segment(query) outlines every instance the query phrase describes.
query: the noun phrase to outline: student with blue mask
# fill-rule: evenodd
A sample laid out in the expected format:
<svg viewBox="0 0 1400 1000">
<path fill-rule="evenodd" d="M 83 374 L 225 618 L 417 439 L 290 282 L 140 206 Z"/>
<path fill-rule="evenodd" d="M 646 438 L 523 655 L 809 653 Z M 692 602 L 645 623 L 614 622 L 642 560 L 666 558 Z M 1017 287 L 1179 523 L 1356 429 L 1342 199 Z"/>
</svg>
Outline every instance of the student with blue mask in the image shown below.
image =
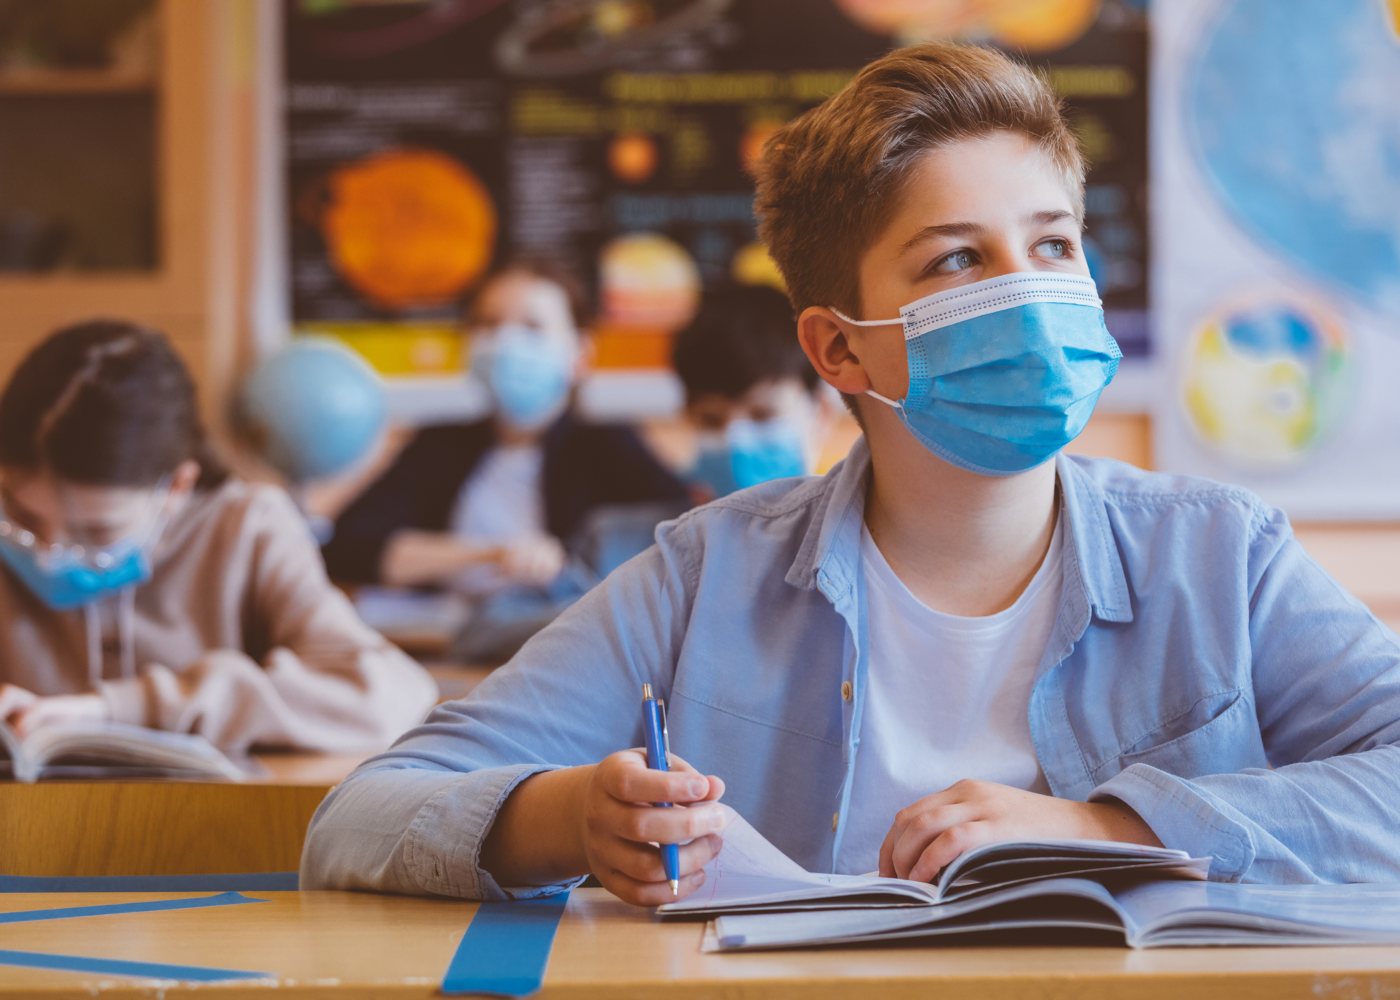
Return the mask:
<svg viewBox="0 0 1400 1000">
<path fill-rule="evenodd" d="M 759 232 L 785 277 L 808 362 L 852 405 L 865 433 L 843 462 L 821 479 L 783 480 L 716 500 L 661 528 L 656 546 L 616 572 L 468 698 L 438 707 L 427 723 L 334 790 L 313 821 L 303 859 L 303 884 L 488 898 L 547 895 L 592 874 L 621 898 L 650 906 L 673 898 L 655 843 L 679 845 L 679 894 L 693 893 L 724 842 L 721 798 L 805 869 L 930 879 L 966 849 L 1001 841 L 1077 838 L 1164 845 L 1211 858 L 1210 879 L 1258 882 L 1393 882 L 1400 878 L 1400 641 L 1302 551 L 1284 515 L 1240 488 L 1064 454 L 1116 372 L 1119 357 L 1081 251 L 1085 162 L 1047 83 L 993 49 L 931 43 L 895 51 L 864 68 L 845 89 L 774 134 L 758 174 Z M 636 694 L 642 682 L 665 699 L 674 766 L 668 774 L 646 768 Z"/>
<path fill-rule="evenodd" d="M 653 456 L 630 427 L 582 422 L 573 413 L 573 393 L 587 361 L 586 312 L 581 291 L 566 271 L 540 260 L 508 264 L 483 280 L 466 313 L 473 370 L 493 402 L 490 416 L 473 422 L 432 425 L 419 430 L 388 470 L 341 514 L 323 551 L 333 577 L 346 583 L 449 587 L 479 598 L 508 588 L 547 588 L 566 565 L 565 545 L 597 509 L 634 504 L 685 504 L 686 490 Z"/>
<path fill-rule="evenodd" d="M 377 750 L 422 716 L 435 699 L 437 687 L 423 670 L 359 621 L 345 597 L 327 581 L 313 538 L 289 497 L 274 486 L 243 483 L 228 473 L 205 439 L 191 377 L 163 335 L 129 323 L 105 319 L 59 330 L 35 348 L 15 370 L 0 400 L 0 633 L 0 716 L 22 735 L 50 724 L 113 721 L 201 735 L 227 750 L 243 752 L 254 746 L 349 751 Z"/>
<path fill-rule="evenodd" d="M 832 422 L 831 405 L 820 390 L 822 384 L 797 343 L 792 308 L 783 294 L 767 287 L 733 287 L 707 292 L 697 316 L 677 334 L 671 363 L 685 390 L 685 416 L 697 435 L 696 457 L 685 478 L 698 501 L 703 502 L 775 479 L 810 474 Z"/>
</svg>

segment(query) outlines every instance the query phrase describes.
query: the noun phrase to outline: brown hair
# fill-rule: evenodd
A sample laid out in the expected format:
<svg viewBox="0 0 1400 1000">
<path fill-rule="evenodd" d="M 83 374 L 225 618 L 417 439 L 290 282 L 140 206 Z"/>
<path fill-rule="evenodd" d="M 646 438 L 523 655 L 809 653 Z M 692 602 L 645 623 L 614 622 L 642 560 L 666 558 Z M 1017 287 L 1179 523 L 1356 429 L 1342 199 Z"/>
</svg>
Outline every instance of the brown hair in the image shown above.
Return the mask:
<svg viewBox="0 0 1400 1000">
<path fill-rule="evenodd" d="M 1063 172 L 1078 211 L 1082 212 L 1084 165 L 1080 148 L 1050 87 L 1031 70 L 993 49 L 943 42 L 932 42 L 895 50 L 869 64 L 836 95 L 785 125 L 768 140 L 759 170 L 755 208 L 760 220 L 759 234 L 783 274 L 794 307 L 798 312 L 812 305 L 832 305 L 859 314 L 859 260 L 888 223 L 910 171 L 924 153 L 958 140 L 977 138 L 998 130 L 1021 132 L 1039 144 Z"/>
<path fill-rule="evenodd" d="M 214 488 L 227 478 L 227 470 L 212 451 L 199 416 L 196 391 L 188 371 L 163 334 L 124 320 L 95 320 L 59 329 L 36 346 L 15 370 L 0 399 L 0 464 L 25 468 L 47 468 L 64 479 L 88 485 L 150 487 L 175 470 L 183 461 L 192 459 L 201 466 L 199 488 Z"/>
<path fill-rule="evenodd" d="M 489 272 L 473 289 L 465 301 L 462 316 L 463 322 L 469 324 L 471 316 L 482 293 L 497 279 L 514 274 L 525 275 L 557 285 L 565 294 L 574 324 L 580 333 L 587 333 L 593 319 L 592 303 L 584 285 L 575 272 L 552 258 L 533 256 L 522 256 L 509 259 Z"/>
</svg>

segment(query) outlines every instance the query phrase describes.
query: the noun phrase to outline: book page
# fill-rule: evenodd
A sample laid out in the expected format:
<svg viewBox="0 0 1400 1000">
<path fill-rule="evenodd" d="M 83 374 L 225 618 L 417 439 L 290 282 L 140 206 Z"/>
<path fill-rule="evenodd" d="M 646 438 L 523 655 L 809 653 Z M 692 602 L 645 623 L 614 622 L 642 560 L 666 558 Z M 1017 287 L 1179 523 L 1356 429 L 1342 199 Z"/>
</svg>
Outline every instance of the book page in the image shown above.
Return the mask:
<svg viewBox="0 0 1400 1000">
<path fill-rule="evenodd" d="M 897 879 L 808 872 L 768 841 L 739 814 L 726 805 L 721 804 L 731 819 L 722 834 L 723 847 L 720 853 L 705 869 L 706 881 L 695 893 L 683 900 L 661 906 L 659 912 L 674 914 L 716 911 L 765 905 L 831 900 L 871 893 L 890 893 L 890 903 L 932 902 L 934 890 L 929 886 Z"/>
</svg>

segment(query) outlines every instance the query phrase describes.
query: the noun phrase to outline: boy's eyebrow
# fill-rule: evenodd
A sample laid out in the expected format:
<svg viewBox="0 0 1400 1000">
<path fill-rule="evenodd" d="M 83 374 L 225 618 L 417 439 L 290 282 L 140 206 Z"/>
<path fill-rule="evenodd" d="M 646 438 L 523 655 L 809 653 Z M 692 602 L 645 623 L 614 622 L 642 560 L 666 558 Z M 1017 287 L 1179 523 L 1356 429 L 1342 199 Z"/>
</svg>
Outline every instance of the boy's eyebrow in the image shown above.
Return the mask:
<svg viewBox="0 0 1400 1000">
<path fill-rule="evenodd" d="M 928 240 L 941 237 L 959 237 L 976 235 L 984 232 L 986 227 L 974 222 L 955 222 L 924 227 L 900 247 L 901 254 Z M 1031 214 L 1025 219 L 1028 223 L 1036 225 L 1048 225 L 1066 220 L 1078 223 L 1078 218 L 1074 213 L 1063 210 L 1045 210 Z"/>
</svg>

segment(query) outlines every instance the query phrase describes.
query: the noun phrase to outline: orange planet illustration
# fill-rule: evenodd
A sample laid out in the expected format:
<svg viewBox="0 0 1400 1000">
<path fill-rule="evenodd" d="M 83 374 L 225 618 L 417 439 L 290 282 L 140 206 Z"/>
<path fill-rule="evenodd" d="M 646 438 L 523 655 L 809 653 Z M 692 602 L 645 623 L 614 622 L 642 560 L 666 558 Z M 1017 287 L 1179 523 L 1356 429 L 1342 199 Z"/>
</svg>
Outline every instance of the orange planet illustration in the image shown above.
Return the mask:
<svg viewBox="0 0 1400 1000">
<path fill-rule="evenodd" d="M 740 157 L 743 170 L 751 176 L 755 174 L 763 156 L 764 143 L 783 126 L 783 122 L 770 120 L 760 120 L 749 125 L 740 140 Z"/>
<path fill-rule="evenodd" d="M 377 307 L 393 310 L 444 304 L 455 300 L 483 273 L 490 261 L 497 225 L 496 210 L 484 185 L 471 171 L 450 156 L 431 150 L 403 148 L 385 151 L 340 167 L 327 180 L 327 201 L 320 222 L 333 265 L 346 282 Z"/>
<path fill-rule="evenodd" d="M 608 164 L 614 175 L 627 183 L 638 184 L 650 179 L 656 171 L 659 155 L 656 143 L 648 134 L 636 132 L 618 134 L 611 142 L 608 149 Z"/>
<path fill-rule="evenodd" d="M 1080 38 L 1098 18 L 1102 0 L 838 0 L 838 5 L 853 22 L 872 31 L 892 35 L 904 43 L 937 38 L 971 41 L 988 41 L 1033 52 L 1046 52 L 1064 48 Z"/>
</svg>

